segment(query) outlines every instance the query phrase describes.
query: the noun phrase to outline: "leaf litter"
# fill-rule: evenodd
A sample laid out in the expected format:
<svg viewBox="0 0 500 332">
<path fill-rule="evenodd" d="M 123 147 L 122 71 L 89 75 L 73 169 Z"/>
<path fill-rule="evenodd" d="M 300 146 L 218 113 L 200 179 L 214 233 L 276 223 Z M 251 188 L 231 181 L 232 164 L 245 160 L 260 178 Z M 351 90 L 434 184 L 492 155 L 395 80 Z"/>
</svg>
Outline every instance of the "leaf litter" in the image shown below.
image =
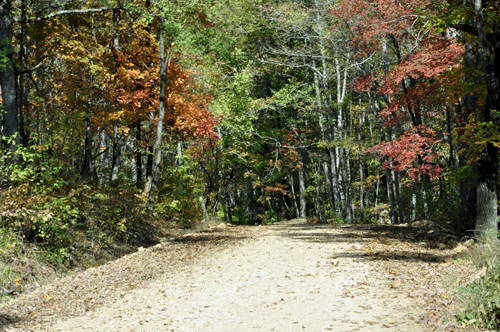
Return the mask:
<svg viewBox="0 0 500 332">
<path fill-rule="evenodd" d="M 398 310 L 397 304 L 402 295 L 414 303 L 410 312 L 403 305 L 398 309 L 404 311 L 405 319 L 419 323 L 425 331 L 482 331 L 478 328 L 461 326 L 453 317 L 453 313 L 461 308 L 461 303 L 452 296 L 453 288 L 476 278 L 478 271 L 466 260 L 457 259 L 469 249 L 454 235 L 421 227 L 381 225 L 309 225 L 299 220 L 268 227 L 234 226 L 225 224 L 200 232 L 170 238 L 155 246 L 145 249 L 141 248 L 135 253 L 105 264 L 55 281 L 7 303 L 0 307 L 0 329 L 12 331 L 38 331 L 59 322 L 110 306 L 136 290 L 147 289 L 152 282 L 166 275 L 175 275 L 182 267 L 195 264 L 200 259 L 234 247 L 238 254 L 238 246 L 258 238 L 267 231 L 282 232 L 285 227 L 288 235 L 296 243 L 288 250 L 296 250 L 301 242 L 304 252 L 311 252 L 310 243 L 335 242 L 343 245 L 344 250 L 336 251 L 317 259 L 316 267 L 348 272 L 356 262 L 367 262 L 373 270 L 368 277 L 359 280 L 353 285 L 345 287 L 338 298 L 344 301 L 355 301 L 370 291 L 372 295 L 392 304 Z M 398 327 L 398 321 L 364 320 L 360 326 L 381 326 L 388 329 Z M 370 304 L 358 303 L 356 311 L 361 313 L 373 310 Z M 278 242 L 268 241 L 268 252 L 286 250 L 282 247 L 272 247 Z M 321 294 L 319 289 L 308 294 L 308 301 L 313 301 Z M 317 277 L 302 270 L 300 276 L 304 278 Z M 279 303 L 288 303 L 283 298 L 270 303 L 272 307 Z M 313 231 L 303 232 L 293 228 L 297 226 Z M 294 279 L 287 275 L 284 280 Z"/>
</svg>

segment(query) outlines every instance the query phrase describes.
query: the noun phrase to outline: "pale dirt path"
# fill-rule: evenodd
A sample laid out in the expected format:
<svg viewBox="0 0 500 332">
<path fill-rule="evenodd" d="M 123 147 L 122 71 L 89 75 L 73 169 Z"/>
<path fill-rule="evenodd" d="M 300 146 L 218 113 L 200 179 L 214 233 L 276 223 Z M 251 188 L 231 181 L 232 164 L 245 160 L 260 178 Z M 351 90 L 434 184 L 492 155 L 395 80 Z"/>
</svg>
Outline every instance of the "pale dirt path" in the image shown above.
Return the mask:
<svg viewBox="0 0 500 332">
<path fill-rule="evenodd" d="M 366 260 L 348 257 L 347 252 L 358 253 L 363 252 L 365 244 L 362 239 L 348 241 L 340 234 L 346 230 L 325 226 L 314 226 L 303 224 L 281 224 L 268 227 L 258 238 L 248 240 L 242 245 L 233 247 L 197 261 L 138 290 L 134 290 L 108 307 L 104 307 L 82 316 L 60 321 L 46 329 L 50 331 L 195 331 L 408 331 L 417 332 L 431 330 L 417 320 L 420 304 L 419 300 L 388 286 L 388 271 L 379 266 L 380 261 Z"/>
</svg>

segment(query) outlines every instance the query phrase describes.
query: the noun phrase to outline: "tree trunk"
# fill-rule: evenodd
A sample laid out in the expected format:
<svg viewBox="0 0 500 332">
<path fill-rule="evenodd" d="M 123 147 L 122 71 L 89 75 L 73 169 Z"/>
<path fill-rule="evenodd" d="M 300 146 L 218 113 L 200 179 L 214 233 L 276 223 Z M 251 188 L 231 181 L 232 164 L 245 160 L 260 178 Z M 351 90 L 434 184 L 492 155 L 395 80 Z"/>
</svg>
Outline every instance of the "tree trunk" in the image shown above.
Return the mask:
<svg viewBox="0 0 500 332">
<path fill-rule="evenodd" d="M 16 90 L 16 71 L 12 61 L 13 51 L 12 45 L 13 31 L 13 23 L 14 21 L 11 10 L 11 6 L 12 0 L 0 0 L 0 77 L 2 97 L 2 101 L 4 109 L 3 122 L 3 135 L 9 137 L 16 135 L 18 132 L 18 122 Z M 14 154 L 16 150 L 16 145 L 19 141 L 17 135 L 14 140 L 7 143 L 7 148 Z M 12 155 L 10 161 L 18 160 L 16 156 Z"/>
<path fill-rule="evenodd" d="M 323 163 L 322 161 L 325 177 L 325 181 L 326 181 L 329 198 L 330 205 L 330 209 L 333 211 L 335 208 L 335 202 L 334 198 L 333 189 L 330 176 L 331 176 L 327 161 L 328 159 L 328 150 L 324 147 L 322 151 L 323 157 Z M 324 109 L 320 91 L 318 75 L 315 71 L 314 76 L 314 80 L 317 100 L 318 108 L 326 113 L 329 111 Z M 325 130 L 323 124 L 324 119 L 322 115 L 319 120 L 319 124 L 321 133 L 323 139 L 326 139 Z M 316 63 L 313 58 L 313 65 L 315 69 Z"/>
<path fill-rule="evenodd" d="M 175 160 L 175 165 L 178 166 L 182 166 L 183 162 L 182 157 L 182 143 L 183 142 L 179 141 L 177 143 L 177 156 Z"/>
<path fill-rule="evenodd" d="M 163 126 L 165 111 L 165 99 L 166 77 L 165 47 L 164 26 L 163 28 L 164 20 L 165 19 L 161 18 L 159 27 L 160 49 L 160 91 L 159 110 L 159 114 L 155 144 L 154 143 L 153 152 L 154 156 L 151 175 L 148 177 L 144 192 L 147 193 L 150 202 L 153 203 L 157 189 L 159 177 L 162 152 L 162 138 Z"/>
<path fill-rule="evenodd" d="M 359 100 L 358 123 L 359 123 L 358 130 L 358 150 L 359 148 L 358 157 L 359 166 L 360 184 L 359 188 L 360 210 L 360 223 L 363 223 L 364 219 L 364 204 L 363 200 L 364 196 L 364 186 L 362 158 L 361 132 L 362 126 L 361 108 L 362 104 L 361 96 L 360 94 Z"/>
<path fill-rule="evenodd" d="M 346 209 L 346 220 L 348 224 L 350 224 L 354 222 L 353 214 L 351 197 L 350 190 L 350 182 L 348 178 L 347 169 L 344 156 L 344 148 L 341 148 L 339 158 L 342 171 L 342 175 L 344 184 L 344 189 L 346 201 L 345 205 Z"/>
<path fill-rule="evenodd" d="M 317 28 L 320 34 L 319 38 L 319 43 L 322 69 L 321 78 L 321 82 L 323 90 L 326 95 L 323 101 L 325 108 L 327 120 L 327 129 L 328 141 L 331 142 L 334 138 L 336 134 L 336 128 L 332 123 L 332 117 L 335 118 L 335 113 L 332 107 L 332 101 L 327 76 L 326 53 L 327 51 L 324 45 L 322 32 L 324 27 L 320 11 L 320 8 L 318 0 L 314 1 L 316 9 L 316 22 Z M 340 210 L 342 203 L 340 195 L 340 187 L 338 179 L 339 176 L 335 151 L 333 147 L 329 148 L 331 164 L 332 187 L 335 200 L 335 210 L 338 216 L 340 214 Z"/>
<path fill-rule="evenodd" d="M 390 169 L 385 168 L 385 172 L 387 187 L 387 191 L 388 197 L 390 204 L 390 208 L 391 224 L 398 224 L 398 219 L 397 215 L 395 198 L 393 188 L 391 173 Z M 379 130 L 382 143 L 385 141 L 385 134 L 383 128 L 382 118 L 379 117 L 378 126 L 379 124 Z M 380 109 L 377 101 L 375 101 L 378 109 Z M 384 162 L 388 160 L 385 156 Z"/>
<path fill-rule="evenodd" d="M 107 134 L 103 133 L 98 135 L 99 139 L 99 143 L 98 143 L 103 152 L 99 157 L 100 162 L 99 165 L 99 170 L 98 174 L 99 182 L 100 185 L 104 185 L 105 181 L 104 180 L 105 178 L 104 173 L 107 168 L 108 170 L 109 164 L 109 137 Z"/>
<path fill-rule="evenodd" d="M 90 117 L 91 119 L 92 97 L 92 92 L 89 96 L 88 105 L 88 109 L 85 120 L 85 135 L 84 156 L 82 165 L 81 176 L 82 180 L 86 180 L 90 174 L 91 155 L 92 149 L 91 128 Z"/>
<path fill-rule="evenodd" d="M 121 148 L 121 138 L 118 131 L 118 126 L 115 126 L 114 130 L 113 141 L 112 161 L 111 184 L 113 186 L 118 186 L 119 182 L 119 170 L 120 166 Z"/>
<path fill-rule="evenodd" d="M 498 149 L 491 143 L 487 143 L 482 149 L 480 153 L 480 158 L 478 162 L 478 176 L 477 199 L 477 211 L 476 228 L 475 230 L 476 236 L 483 237 L 496 237 L 498 229 L 497 202 L 497 183 L 498 161 Z"/>
<path fill-rule="evenodd" d="M 26 147 L 28 147 L 30 139 L 29 124 L 29 104 L 28 99 L 30 87 L 28 79 L 25 79 L 26 74 L 21 74 L 18 79 L 19 88 L 18 101 L 19 125 L 19 129 L 21 144 Z M 27 61 L 26 46 L 24 43 L 27 41 L 26 26 L 22 24 L 20 33 L 19 57 L 19 65 L 21 69 L 25 69 Z M 21 18 L 25 20 L 27 11 L 26 6 L 26 0 L 21 0 Z"/>
<path fill-rule="evenodd" d="M 300 218 L 306 218 L 306 197 L 305 176 L 305 172 L 303 158 L 302 150 L 303 149 L 299 148 L 297 150 L 299 158 L 300 166 L 298 170 L 299 178 L 299 190 L 300 210 Z"/>
<path fill-rule="evenodd" d="M 335 204 L 333 190 L 330 177 L 330 172 L 327 161 L 325 160 L 329 157 L 325 148 L 323 151 L 323 157 L 324 161 L 322 161 L 323 169 L 325 177 L 325 181 L 327 185 L 328 197 L 329 197 L 330 209 L 334 210 Z"/>
<path fill-rule="evenodd" d="M 228 222 L 232 224 L 233 223 L 232 212 L 231 201 L 228 193 L 227 190 L 225 194 L 226 208 L 228 220 Z"/>
<path fill-rule="evenodd" d="M 121 138 L 119 133 L 119 129 L 116 123 L 114 127 L 113 142 L 112 162 L 111 183 L 112 186 L 118 186 L 119 182 L 119 170 L 120 166 L 121 146 Z M 118 69 L 120 65 L 118 56 L 120 51 L 118 28 L 118 10 L 114 8 L 113 13 L 113 25 L 114 31 L 113 44 L 115 51 L 114 57 L 115 63 L 115 68 Z M 119 112 L 120 108 L 121 107 L 117 106 Z"/>
<path fill-rule="evenodd" d="M 296 213 L 296 217 L 299 218 L 300 218 L 300 212 L 296 197 L 295 189 L 294 187 L 293 174 L 290 174 L 288 177 L 291 190 L 292 194 L 292 199 L 294 204 L 294 208 Z"/>
<path fill-rule="evenodd" d="M 497 199 L 498 148 L 491 143 L 486 143 L 480 153 L 478 164 L 477 210 L 476 227 L 476 235 L 480 237 L 496 237 L 498 230 Z M 487 88 L 487 96 L 485 105 L 484 114 L 481 120 L 484 122 L 492 121 L 491 110 L 500 110 L 500 86 L 499 82 L 500 70 L 500 63 L 494 63 L 490 52 L 491 46 L 488 41 L 485 30 L 483 14 L 482 0 L 475 0 L 475 7 L 476 25 L 480 47 L 480 53 L 484 62 L 484 73 L 486 78 Z M 500 23 L 493 34 L 494 42 L 495 60 L 500 62 Z"/>
<path fill-rule="evenodd" d="M 142 181 L 143 170 L 142 169 L 142 153 L 140 152 L 141 148 L 142 148 L 140 144 L 141 140 L 141 126 L 139 122 L 136 126 L 136 156 L 136 188 L 140 188 Z"/>
<path fill-rule="evenodd" d="M 338 169 L 336 165 L 337 163 L 336 157 L 335 150 L 334 148 L 329 148 L 330 160 L 331 167 L 332 187 L 334 196 L 335 204 L 335 211 L 339 216 L 342 202 L 341 198 L 338 177 Z M 330 136 L 332 126 L 330 126 L 329 135 Z"/>
</svg>

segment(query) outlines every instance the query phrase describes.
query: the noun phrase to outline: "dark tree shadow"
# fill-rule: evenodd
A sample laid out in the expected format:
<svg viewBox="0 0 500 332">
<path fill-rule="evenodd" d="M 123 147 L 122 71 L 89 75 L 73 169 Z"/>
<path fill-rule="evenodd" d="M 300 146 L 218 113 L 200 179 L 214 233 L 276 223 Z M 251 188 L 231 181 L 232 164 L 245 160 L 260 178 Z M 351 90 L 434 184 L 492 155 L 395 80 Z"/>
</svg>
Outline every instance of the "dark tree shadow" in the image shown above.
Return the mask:
<svg viewBox="0 0 500 332">
<path fill-rule="evenodd" d="M 453 249 L 460 242 L 458 236 L 439 230 L 435 230 L 425 227 L 419 227 L 384 225 L 333 225 L 324 224 L 314 225 L 302 223 L 288 225 L 282 229 L 281 236 L 288 237 L 298 241 L 321 243 L 336 243 L 363 244 L 378 241 L 389 246 L 396 243 L 406 243 L 414 248 L 397 252 L 388 250 L 385 252 L 361 252 L 357 251 L 353 252 L 348 251 L 335 254 L 335 258 L 352 258 L 361 261 L 390 260 L 433 262 L 442 262 L 448 257 L 453 257 L 449 255 L 438 254 L 441 252 L 432 253 L 422 250 L 415 250 L 415 245 L 422 246 L 422 249 Z M 343 229 L 337 233 L 329 232 L 333 228 Z"/>
<path fill-rule="evenodd" d="M 190 243 L 201 242 L 216 242 L 220 241 L 221 242 L 225 240 L 238 241 L 240 241 L 249 238 L 245 236 L 240 236 L 220 235 L 216 234 L 214 235 L 203 235 L 189 236 L 185 236 L 178 238 L 176 238 L 172 241 L 176 242 L 187 243 L 192 242 Z"/>
<path fill-rule="evenodd" d="M 5 328 L 11 327 L 13 324 L 20 323 L 26 320 L 26 319 L 11 315 L 4 314 L 0 314 L 0 331 L 3 331 L 7 329 Z"/>
</svg>

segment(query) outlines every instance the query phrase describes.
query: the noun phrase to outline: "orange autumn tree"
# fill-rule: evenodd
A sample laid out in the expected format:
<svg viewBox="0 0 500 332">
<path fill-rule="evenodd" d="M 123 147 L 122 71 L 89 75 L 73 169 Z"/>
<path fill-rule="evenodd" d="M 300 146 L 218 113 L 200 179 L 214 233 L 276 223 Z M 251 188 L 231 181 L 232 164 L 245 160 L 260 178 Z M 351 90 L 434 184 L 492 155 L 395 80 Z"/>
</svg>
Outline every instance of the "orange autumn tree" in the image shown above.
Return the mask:
<svg viewBox="0 0 500 332">
<path fill-rule="evenodd" d="M 160 90 L 160 73 L 159 48 L 157 37 L 153 32 L 158 29 L 158 20 L 148 23 L 141 21 L 139 15 L 122 10 L 117 10 L 94 14 L 80 14 L 43 22 L 51 29 L 39 29 L 40 22 L 34 25 L 33 34 L 38 44 L 34 49 L 35 59 L 45 59 L 50 64 L 45 71 L 38 73 L 36 79 L 43 83 L 34 94 L 31 111 L 31 121 L 51 130 L 39 133 L 51 144 L 51 151 L 66 160 L 83 159 L 81 171 L 83 179 L 89 175 L 92 168 L 96 176 L 97 157 L 108 151 L 113 151 L 113 163 L 115 163 L 114 151 L 119 151 L 126 141 L 133 141 L 135 145 L 137 166 L 141 167 L 144 154 L 151 158 L 155 129 L 158 123 L 158 113 Z M 216 121 L 208 110 L 209 96 L 202 92 L 191 76 L 192 67 L 188 71 L 181 62 L 188 57 L 171 44 L 171 58 L 166 71 L 165 102 L 166 110 L 164 120 L 165 134 L 174 140 L 186 140 L 211 135 Z M 139 168 L 138 181 L 143 172 Z M 111 138 L 112 146 L 105 142 Z M 146 169 L 146 176 L 152 170 Z M 79 136 L 83 140 L 74 140 Z"/>
</svg>

